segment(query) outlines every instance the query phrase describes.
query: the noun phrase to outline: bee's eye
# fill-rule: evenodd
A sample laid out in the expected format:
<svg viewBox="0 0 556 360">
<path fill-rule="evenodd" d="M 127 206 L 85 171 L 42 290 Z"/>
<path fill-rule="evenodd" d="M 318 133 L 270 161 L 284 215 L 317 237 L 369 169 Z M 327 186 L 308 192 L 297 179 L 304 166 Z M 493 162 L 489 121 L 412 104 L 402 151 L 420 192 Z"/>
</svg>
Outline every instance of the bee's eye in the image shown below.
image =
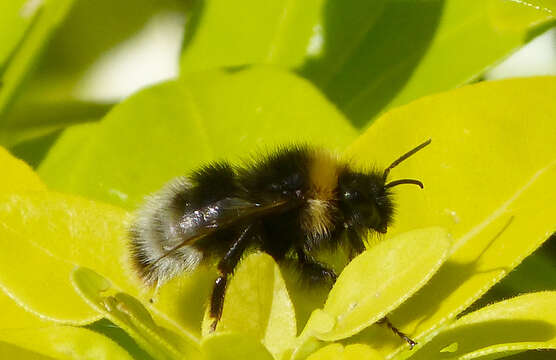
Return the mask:
<svg viewBox="0 0 556 360">
<path fill-rule="evenodd" d="M 301 189 L 303 184 L 303 180 L 300 174 L 295 173 L 283 178 L 281 181 L 269 184 L 269 189 L 274 192 L 278 192 L 287 195 L 295 192 Z"/>
<path fill-rule="evenodd" d="M 343 194 L 343 198 L 346 200 L 357 200 L 360 198 L 360 194 L 358 191 L 352 190 L 350 191 L 345 191 Z"/>
<path fill-rule="evenodd" d="M 290 190 L 295 190 L 301 187 L 303 181 L 301 175 L 298 173 L 294 173 L 282 180 L 282 186 L 289 189 Z"/>
</svg>

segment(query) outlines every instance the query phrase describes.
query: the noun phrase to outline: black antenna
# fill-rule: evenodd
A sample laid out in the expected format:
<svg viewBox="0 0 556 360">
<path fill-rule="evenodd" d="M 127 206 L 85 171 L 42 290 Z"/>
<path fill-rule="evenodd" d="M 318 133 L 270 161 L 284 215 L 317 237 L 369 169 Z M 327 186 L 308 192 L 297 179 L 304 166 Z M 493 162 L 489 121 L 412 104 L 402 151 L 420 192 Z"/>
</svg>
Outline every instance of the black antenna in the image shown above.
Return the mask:
<svg viewBox="0 0 556 360">
<path fill-rule="evenodd" d="M 424 188 L 423 184 L 421 181 L 413 179 L 402 179 L 398 180 L 390 182 L 384 186 L 384 188 L 388 188 L 402 184 L 412 184 L 417 185 L 422 189 Z"/>
<path fill-rule="evenodd" d="M 383 179 L 385 183 L 388 176 L 391 169 L 392 169 L 411 156 L 431 143 L 431 139 L 428 140 L 406 153 L 397 159 L 389 166 L 384 170 L 383 175 Z M 399 180 L 393 181 L 389 183 L 385 184 L 385 188 L 388 188 L 402 184 L 412 184 L 417 185 L 423 188 L 423 184 L 419 180 L 409 179 L 401 179 Z"/>
</svg>

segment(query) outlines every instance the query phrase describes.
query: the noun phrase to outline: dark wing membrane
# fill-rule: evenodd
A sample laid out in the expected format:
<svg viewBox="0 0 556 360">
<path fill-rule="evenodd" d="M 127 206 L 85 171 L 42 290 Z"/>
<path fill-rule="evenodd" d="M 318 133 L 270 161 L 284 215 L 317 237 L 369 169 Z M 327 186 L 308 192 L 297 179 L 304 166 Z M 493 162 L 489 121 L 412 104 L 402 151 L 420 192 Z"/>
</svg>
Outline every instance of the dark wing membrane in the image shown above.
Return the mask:
<svg viewBox="0 0 556 360">
<path fill-rule="evenodd" d="M 221 229 L 238 224 L 248 219 L 253 220 L 269 215 L 285 211 L 299 206 L 299 203 L 294 200 L 281 200 L 266 204 L 253 203 L 239 198 L 225 198 L 209 205 L 185 213 L 180 220 L 177 225 L 176 231 L 184 240 L 155 261 L 152 265 L 176 250 L 186 245 L 190 245 L 205 237 L 210 235 Z"/>
</svg>

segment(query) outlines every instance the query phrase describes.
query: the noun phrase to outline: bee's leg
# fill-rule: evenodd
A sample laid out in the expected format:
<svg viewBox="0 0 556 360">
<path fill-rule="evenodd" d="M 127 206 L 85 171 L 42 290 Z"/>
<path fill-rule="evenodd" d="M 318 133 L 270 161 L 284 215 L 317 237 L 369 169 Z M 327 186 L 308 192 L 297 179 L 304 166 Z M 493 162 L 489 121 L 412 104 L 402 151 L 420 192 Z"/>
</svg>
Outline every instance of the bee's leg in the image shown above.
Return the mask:
<svg viewBox="0 0 556 360">
<path fill-rule="evenodd" d="M 395 334 L 408 343 L 410 349 L 414 349 L 413 348 L 417 343 L 410 338 L 405 334 L 399 330 L 394 326 L 392 324 L 388 319 L 389 318 L 385 317 L 381 319 L 376 323 L 382 323 L 387 325 Z"/>
<path fill-rule="evenodd" d="M 211 326 L 211 330 L 214 331 L 221 316 L 223 310 L 224 298 L 227 285 L 228 277 L 233 271 L 235 267 L 238 263 L 249 239 L 251 239 L 253 226 L 248 224 L 241 232 L 238 238 L 234 242 L 220 261 L 217 266 L 219 272 L 219 276 L 216 280 L 213 288 L 210 305 L 210 315 L 214 320 Z"/>
<path fill-rule="evenodd" d="M 330 281 L 333 283 L 336 281 L 337 277 L 336 273 L 325 265 L 317 261 L 311 257 L 306 254 L 303 250 L 298 248 L 297 251 L 299 265 L 303 268 L 302 273 L 309 277 L 312 281 Z"/>
<path fill-rule="evenodd" d="M 350 260 L 364 251 L 365 251 L 366 248 L 363 242 L 362 237 L 362 236 L 352 229 L 348 229 L 347 233 L 347 237 L 350 245 L 351 245 L 350 250 L 350 255 L 349 253 Z"/>
<path fill-rule="evenodd" d="M 362 240 L 362 236 L 352 229 L 348 229 L 347 234 L 348 240 L 351 246 L 350 259 L 361 253 L 366 249 L 364 244 Z M 379 323 L 386 324 L 394 333 L 405 341 L 409 344 L 411 350 L 417 343 L 411 339 L 405 334 L 399 330 L 389 321 L 387 317 L 385 317 L 376 322 Z"/>
</svg>

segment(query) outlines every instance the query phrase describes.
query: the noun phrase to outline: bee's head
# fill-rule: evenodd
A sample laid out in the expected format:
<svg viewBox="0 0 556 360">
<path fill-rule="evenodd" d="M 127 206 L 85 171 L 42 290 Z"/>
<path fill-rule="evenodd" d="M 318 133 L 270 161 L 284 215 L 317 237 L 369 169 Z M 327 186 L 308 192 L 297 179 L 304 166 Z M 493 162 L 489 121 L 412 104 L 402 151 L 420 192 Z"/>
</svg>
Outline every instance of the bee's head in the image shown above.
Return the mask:
<svg viewBox="0 0 556 360">
<path fill-rule="evenodd" d="M 421 181 L 413 179 L 402 179 L 386 182 L 390 171 L 400 163 L 429 144 L 432 141 L 429 139 L 397 159 L 381 173 L 377 172 L 362 173 L 353 171 L 347 168 L 341 173 L 338 179 L 339 201 L 339 206 L 344 218 L 344 222 L 348 226 L 371 229 L 382 233 L 386 232 L 388 227 L 392 220 L 394 211 L 394 205 L 392 199 L 392 194 L 390 189 L 395 186 L 403 184 L 410 184 L 417 185 L 423 188 Z"/>
<path fill-rule="evenodd" d="M 363 173 L 346 170 L 340 176 L 338 180 L 339 200 L 339 206 L 344 218 L 346 225 L 358 228 L 363 228 L 372 229 L 381 233 L 385 233 L 392 219 L 394 208 L 390 191 L 384 186 L 384 182 L 381 175 L 374 173 Z"/>
</svg>

